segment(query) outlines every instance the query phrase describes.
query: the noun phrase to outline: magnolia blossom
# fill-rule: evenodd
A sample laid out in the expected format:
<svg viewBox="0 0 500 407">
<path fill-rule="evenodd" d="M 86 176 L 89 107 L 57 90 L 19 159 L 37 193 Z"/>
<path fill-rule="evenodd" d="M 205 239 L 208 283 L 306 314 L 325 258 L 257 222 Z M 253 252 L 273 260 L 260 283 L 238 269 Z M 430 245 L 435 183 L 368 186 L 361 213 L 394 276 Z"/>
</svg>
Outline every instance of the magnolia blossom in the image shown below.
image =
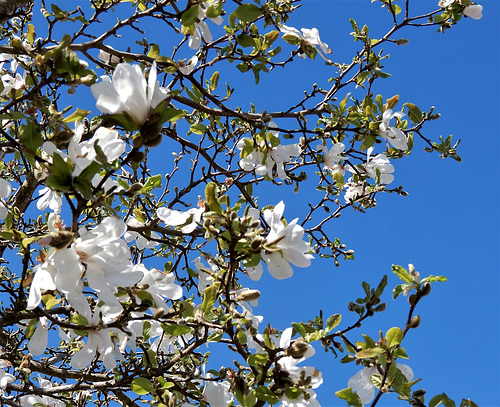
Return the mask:
<svg viewBox="0 0 500 407">
<path fill-rule="evenodd" d="M 344 185 L 347 187 L 346 193 L 345 191 L 344 199 L 346 203 L 350 203 L 352 201 L 356 201 L 357 198 L 362 196 L 365 192 L 362 184 L 360 183 L 356 183 L 352 182 L 352 178 L 349 178 L 348 182 Z"/>
<path fill-rule="evenodd" d="M 321 385 L 323 381 L 321 373 L 311 366 L 296 367 L 296 365 L 314 355 L 316 350 L 308 343 L 303 355 L 287 356 L 282 356 L 278 362 L 282 371 L 288 372 L 289 378 L 296 382 L 302 377 L 310 379 L 309 387 L 315 389 Z M 316 395 L 314 391 L 308 389 L 307 391 L 310 397 L 306 399 L 303 394 L 295 399 L 290 399 L 284 395 L 282 398 L 282 402 L 281 406 L 286 407 L 320 407 L 319 403 L 316 399 Z M 293 328 L 287 328 L 282 334 L 280 340 L 279 347 L 286 350 L 293 346 L 291 340 Z"/>
<path fill-rule="evenodd" d="M 116 367 L 116 359 L 124 360 L 118 348 L 117 344 L 118 334 L 121 332 L 116 328 L 100 328 L 101 321 L 100 316 L 101 310 L 97 309 L 89 318 L 87 315 L 88 324 L 96 328 L 89 330 L 87 341 L 83 347 L 73 355 L 70 364 L 75 369 L 82 369 L 87 367 L 96 356 L 97 352 L 99 359 L 103 361 L 103 364 L 106 369 L 110 370 Z M 104 324 L 112 322 L 112 320 L 104 320 Z"/>
<path fill-rule="evenodd" d="M 274 278 L 279 279 L 290 278 L 293 274 L 293 270 L 291 264 L 304 268 L 310 266 L 310 260 L 314 258 L 310 253 L 310 247 L 308 243 L 302 240 L 304 235 L 304 230 L 301 226 L 297 224 L 298 218 L 295 219 L 286 226 L 281 219 L 285 206 L 282 201 L 276 205 L 273 211 L 266 209 L 263 214 L 267 223 L 271 228 L 270 232 L 266 238 L 266 249 L 261 251 L 261 258 L 266 264 L 269 271 Z M 261 263 L 257 267 L 251 268 L 247 268 L 247 274 L 252 280 L 256 281 L 261 278 L 263 270 Z"/>
<path fill-rule="evenodd" d="M 376 388 L 371 381 L 370 377 L 375 374 L 379 374 L 379 373 L 375 365 L 371 367 L 366 367 L 361 370 L 349 379 L 348 383 L 348 387 L 357 392 L 360 398 L 362 404 L 367 404 L 371 402 L 375 395 Z M 414 375 L 412 370 L 409 366 L 402 364 L 396 363 L 397 367 L 406 378 L 409 382 L 413 379 Z"/>
<path fill-rule="evenodd" d="M 340 143 L 336 143 L 328 150 L 327 146 L 321 143 L 316 149 L 324 152 L 323 160 L 323 164 L 324 168 L 332 171 L 333 172 L 339 172 L 343 173 L 344 171 L 343 167 L 337 164 L 339 161 L 343 160 L 342 154 L 345 148 L 344 144 L 339 142 Z"/>
<path fill-rule="evenodd" d="M 25 71 L 23 75 L 17 73 L 14 77 L 9 74 L 5 74 L 1 76 L 1 80 L 4 87 L 3 91 L 0 94 L 0 96 L 4 96 L 9 94 L 12 90 L 16 90 L 23 89 L 26 85 L 26 81 L 25 83 L 27 73 Z"/>
<path fill-rule="evenodd" d="M 285 170 L 285 165 L 290 161 L 292 157 L 296 157 L 300 155 L 300 148 L 299 144 L 270 146 L 265 140 L 259 142 L 248 138 L 243 138 L 237 143 L 237 147 L 242 153 L 242 158 L 239 162 L 240 167 L 245 171 L 251 171 L 255 170 L 255 174 L 260 176 L 267 173 L 270 178 L 274 178 L 273 171 L 275 167 L 279 179 L 284 180 L 287 178 Z M 272 122 L 269 125 L 269 132 L 273 137 L 278 138 L 279 131 L 271 129 L 277 126 Z M 243 150 L 249 146 L 253 146 L 252 152 L 243 157 Z"/>
<path fill-rule="evenodd" d="M 201 257 L 197 257 L 193 262 L 195 265 L 197 271 L 198 281 L 198 293 L 201 295 L 207 287 L 211 286 L 214 282 L 214 278 L 212 274 L 217 274 L 220 270 L 216 265 L 209 261 L 209 263 L 212 275 L 208 272 L 208 268 L 201 262 Z"/>
<path fill-rule="evenodd" d="M 6 179 L 0 178 L 0 199 L 5 200 L 3 199 L 7 199 L 12 192 L 12 188 L 10 184 Z M 6 218 L 8 214 L 8 210 L 4 203 L 0 201 L 0 220 L 2 220 Z"/>
<path fill-rule="evenodd" d="M 189 75 L 194 69 L 198 63 L 199 59 L 198 59 L 197 55 L 195 55 L 186 62 L 186 60 L 180 61 L 178 61 L 179 68 L 178 68 L 180 72 L 184 75 Z"/>
<path fill-rule="evenodd" d="M 40 317 L 36 328 L 33 335 L 30 339 L 28 346 L 29 352 L 33 355 L 39 355 L 43 353 L 47 347 L 48 341 L 48 334 L 49 322 L 46 317 Z"/>
<path fill-rule="evenodd" d="M 138 287 L 143 289 L 151 294 L 157 308 L 163 308 L 164 312 L 168 312 L 169 308 L 165 303 L 165 299 L 171 299 L 176 300 L 182 297 L 183 290 L 179 285 L 174 284 L 175 276 L 173 273 L 167 274 L 162 273 L 157 269 L 148 270 L 142 264 L 134 266 L 136 270 L 140 270 L 143 274 L 143 278 L 137 283 Z"/>
<path fill-rule="evenodd" d="M 363 166 L 366 171 L 368 176 L 376 180 L 377 176 L 377 169 L 378 169 L 380 176 L 379 182 L 382 184 L 390 184 L 394 180 L 394 176 L 391 174 L 394 172 L 394 168 L 385 154 L 379 154 L 373 157 L 370 156 L 373 150 L 373 147 L 370 147 L 367 151 L 367 162 Z"/>
<path fill-rule="evenodd" d="M 193 232 L 201 221 L 201 217 L 204 211 L 204 208 L 192 208 L 185 212 L 174 210 L 168 208 L 162 207 L 157 210 L 157 215 L 166 225 L 171 226 L 179 226 L 183 225 L 180 230 L 187 234 Z"/>
<path fill-rule="evenodd" d="M 286 35 L 291 35 L 299 38 L 303 40 L 315 48 L 323 59 L 330 61 L 325 55 L 333 52 L 326 43 L 322 42 L 319 35 L 319 31 L 315 28 L 309 29 L 302 28 L 301 32 L 294 27 L 290 27 L 283 25 L 280 29 L 281 32 Z M 299 57 L 306 58 L 305 53 L 298 53 Z"/>
<path fill-rule="evenodd" d="M 481 19 L 483 15 L 482 14 L 483 6 L 475 4 L 474 5 L 470 5 L 466 7 L 463 11 L 464 15 L 473 19 L 477 20 Z"/>
<path fill-rule="evenodd" d="M 445 8 L 447 7 L 456 1 L 457 0 L 440 0 L 438 4 L 440 7 Z"/>
<path fill-rule="evenodd" d="M 167 98 L 168 94 L 166 90 L 161 88 L 156 80 L 156 62 L 152 63 L 147 82 L 143 72 L 138 65 L 131 65 L 127 63 L 118 63 L 111 78 L 107 76 L 101 76 L 102 81 L 91 86 L 92 95 L 97 99 L 96 106 L 99 110 L 105 114 L 120 114 L 127 113 L 132 117 L 138 126 L 142 125 L 148 118 L 151 111 L 163 101 Z"/>
<path fill-rule="evenodd" d="M 50 187 L 46 187 L 39 191 L 39 198 L 36 205 L 39 210 L 42 211 L 46 210 L 48 206 L 56 214 L 60 213 L 62 206 L 62 197 L 60 193 L 49 188 Z"/>
<path fill-rule="evenodd" d="M 120 62 L 120 58 L 114 55 L 112 55 L 106 51 L 102 50 L 100 50 L 98 55 L 98 59 L 105 63 L 113 64 L 114 65 L 119 63 Z M 114 48 L 110 46 L 106 46 L 109 47 L 107 48 L 114 49 Z"/>
<path fill-rule="evenodd" d="M 21 407 L 30 407 L 36 405 L 44 405 L 48 407 L 65 407 L 66 403 L 61 400 L 56 399 L 45 395 L 41 396 L 35 395 L 24 395 L 26 396 L 21 396 L 19 400 Z M 43 390 L 50 390 L 54 387 L 50 381 L 41 377 L 39 374 L 38 376 L 39 387 Z"/>
<path fill-rule="evenodd" d="M 0 361 L 0 389 L 6 390 L 5 389 L 7 385 L 8 384 L 13 382 L 17 379 L 13 375 L 6 372 L 3 369 L 10 367 L 10 363 L 2 359 Z"/>
<path fill-rule="evenodd" d="M 406 150 L 408 147 L 407 138 L 404 132 L 398 128 L 390 126 L 390 120 L 393 118 L 401 119 L 405 114 L 401 112 L 397 112 L 393 113 L 392 109 L 388 109 L 383 112 L 382 121 L 379 126 L 379 135 L 387 141 L 394 147 L 401 150 Z"/>
<path fill-rule="evenodd" d="M 204 20 L 207 18 L 216 24 L 221 25 L 223 21 L 222 17 L 218 16 L 214 18 L 208 18 L 206 14 L 208 8 L 215 0 L 210 0 L 204 2 L 199 5 L 198 10 L 198 18 L 194 25 L 194 30 L 189 39 L 188 44 L 191 49 L 198 49 L 200 48 L 202 37 L 209 44 L 212 40 L 212 35 L 209 28 L 207 24 Z"/>
<path fill-rule="evenodd" d="M 229 382 L 225 381 L 220 383 L 213 381 L 205 381 L 205 387 L 203 391 L 203 397 L 211 407 L 225 407 L 232 402 L 234 397 L 230 390 L 231 386 Z"/>
<path fill-rule="evenodd" d="M 148 249 L 152 249 L 160 243 L 156 241 L 151 241 L 137 232 L 128 230 L 124 235 L 124 239 L 128 242 L 136 241 L 136 246 L 139 250 Z M 144 224 L 138 221 L 135 217 L 132 217 L 127 220 L 126 224 L 131 227 L 139 228 L 144 226 Z M 160 239 L 161 236 L 157 233 L 153 231 L 150 232 L 150 237 L 156 239 Z"/>
</svg>

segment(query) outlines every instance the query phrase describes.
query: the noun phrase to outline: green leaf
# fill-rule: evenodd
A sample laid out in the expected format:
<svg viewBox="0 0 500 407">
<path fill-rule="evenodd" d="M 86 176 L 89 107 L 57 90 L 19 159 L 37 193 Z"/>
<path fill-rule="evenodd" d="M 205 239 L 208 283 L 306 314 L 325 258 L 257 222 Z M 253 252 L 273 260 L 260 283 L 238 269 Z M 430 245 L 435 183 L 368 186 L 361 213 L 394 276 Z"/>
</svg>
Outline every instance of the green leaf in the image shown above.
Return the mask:
<svg viewBox="0 0 500 407">
<path fill-rule="evenodd" d="M 360 399 L 358 394 L 356 393 L 355 393 L 350 387 L 336 392 L 335 391 L 335 395 L 339 398 L 346 401 L 347 402 L 349 406 L 358 407 L 363 407 L 363 406 Z"/>
<path fill-rule="evenodd" d="M 148 380 L 147 379 L 142 377 L 134 378 L 131 384 L 131 390 L 135 393 L 139 395 L 143 395 L 148 394 L 154 392 L 154 387 L 152 383 Z"/>
<path fill-rule="evenodd" d="M 334 314 L 329 317 L 326 322 L 327 332 L 331 331 L 334 328 L 341 322 L 341 315 L 339 314 Z"/>
<path fill-rule="evenodd" d="M 90 111 L 84 110 L 77 108 L 75 112 L 74 112 L 69 116 L 65 118 L 64 117 L 64 122 L 69 123 L 77 121 L 81 121 L 84 118 L 89 114 L 92 112 Z"/>
<path fill-rule="evenodd" d="M 414 104 L 410 103 L 405 103 L 404 106 L 408 107 L 408 116 L 413 123 L 419 123 L 422 119 L 422 113 L 420 109 Z"/>
<path fill-rule="evenodd" d="M 143 193 L 149 193 L 152 189 L 156 188 L 160 188 L 161 186 L 162 175 L 161 174 L 157 174 L 148 178 L 145 183 L 140 192 Z"/>
<path fill-rule="evenodd" d="M 261 9 L 257 6 L 252 4 L 242 4 L 238 6 L 234 12 L 237 18 L 241 20 L 243 22 L 251 22 L 255 20 L 259 17 L 261 13 Z"/>
<path fill-rule="evenodd" d="M 217 295 L 220 284 L 219 282 L 216 282 L 210 286 L 204 289 L 203 300 L 201 307 L 201 311 L 205 314 L 206 314 L 212 310 L 216 301 L 217 297 Z"/>
<path fill-rule="evenodd" d="M 62 159 L 58 153 L 54 153 L 53 158 L 53 163 L 49 169 L 49 175 L 46 180 L 45 185 L 53 189 L 64 192 L 68 192 L 72 184 L 72 169 L 70 165 Z"/>
<path fill-rule="evenodd" d="M 239 34 L 236 39 L 239 45 L 245 48 L 250 47 L 255 47 L 255 42 L 254 38 L 246 34 Z"/>
<path fill-rule="evenodd" d="M 398 327 L 393 327 L 387 331 L 386 336 L 387 345 L 389 348 L 398 345 L 402 342 L 403 338 L 403 331 Z"/>
<path fill-rule="evenodd" d="M 33 152 L 39 147 L 43 144 L 43 138 L 36 127 L 36 126 L 33 122 L 29 122 L 23 129 L 22 138 L 22 144 L 27 148 Z"/>
<path fill-rule="evenodd" d="M 421 281 L 422 283 L 427 282 L 445 282 L 447 281 L 447 277 L 445 276 L 435 276 L 431 275 L 427 277 L 422 279 Z"/>
<path fill-rule="evenodd" d="M 374 135 L 372 136 L 366 136 L 361 146 L 360 147 L 361 151 L 364 151 L 371 147 L 375 144 L 377 138 L 378 137 Z"/>
<path fill-rule="evenodd" d="M 210 18 L 215 18 L 222 14 L 223 9 L 223 5 L 221 1 L 219 1 L 219 2 L 211 4 L 207 9 L 206 14 L 207 17 Z"/>
<path fill-rule="evenodd" d="M 262 401 L 266 402 L 270 404 L 277 404 L 280 400 L 280 398 L 269 388 L 263 385 L 260 385 L 256 390 L 256 395 L 259 400 Z"/>
<path fill-rule="evenodd" d="M 219 79 L 219 72 L 217 71 L 215 71 L 212 75 L 210 79 L 210 90 L 213 91 L 217 88 Z"/>
<path fill-rule="evenodd" d="M 401 284 L 393 288 L 392 295 L 393 299 L 396 299 L 402 292 L 403 294 L 404 289 L 408 287 L 410 285 L 406 284 Z"/>
<path fill-rule="evenodd" d="M 380 297 L 383 293 L 384 289 L 387 285 L 387 275 L 384 275 L 384 276 L 375 291 L 375 295 L 378 297 Z"/>
<path fill-rule="evenodd" d="M 374 348 L 367 349 L 356 353 L 356 358 L 360 359 L 371 358 L 375 357 L 383 353 L 384 349 L 378 347 L 374 347 Z"/>
<path fill-rule="evenodd" d="M 190 126 L 190 131 L 195 134 L 201 135 L 206 131 L 207 127 L 207 126 L 201 123 L 196 123 Z"/>
<path fill-rule="evenodd" d="M 160 54 L 160 49 L 158 45 L 153 43 L 150 48 L 148 52 L 147 56 L 156 59 Z"/>
<path fill-rule="evenodd" d="M 195 23 L 198 17 L 198 5 L 193 5 L 182 14 L 181 19 L 181 24 L 186 27 L 187 27 Z"/>
<path fill-rule="evenodd" d="M 412 283 L 413 281 L 411 276 L 406 269 L 399 265 L 392 265 L 391 270 L 396 274 L 398 278 L 407 283 Z"/>
<path fill-rule="evenodd" d="M 161 325 L 164 332 L 171 336 L 178 336 L 186 334 L 191 332 L 191 328 L 189 326 L 176 324 L 174 323 L 164 323 Z"/>
<path fill-rule="evenodd" d="M 183 117 L 188 113 L 184 110 L 180 110 L 175 108 L 166 108 L 161 111 L 161 115 L 160 122 L 164 123 L 165 122 L 174 122 Z"/>
<path fill-rule="evenodd" d="M 448 397 L 445 393 L 442 393 L 442 394 L 434 396 L 430 401 L 429 403 L 429 407 L 435 407 L 441 404 L 442 404 L 446 407 L 455 407 L 455 402 Z"/>
</svg>

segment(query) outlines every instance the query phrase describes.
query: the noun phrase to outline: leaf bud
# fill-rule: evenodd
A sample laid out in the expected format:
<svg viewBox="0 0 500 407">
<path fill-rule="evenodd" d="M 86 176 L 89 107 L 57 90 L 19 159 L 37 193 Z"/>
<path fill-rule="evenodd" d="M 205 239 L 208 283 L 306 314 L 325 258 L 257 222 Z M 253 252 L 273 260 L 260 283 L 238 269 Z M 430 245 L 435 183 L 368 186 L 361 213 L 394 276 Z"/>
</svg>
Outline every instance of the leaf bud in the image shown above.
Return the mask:
<svg viewBox="0 0 500 407">
<path fill-rule="evenodd" d="M 382 303 L 380 304 L 372 310 L 375 312 L 381 312 L 385 311 L 386 307 L 386 303 Z"/>
<path fill-rule="evenodd" d="M 134 152 L 133 150 L 129 156 L 129 158 L 130 162 L 139 164 L 140 163 L 145 159 L 145 153 L 137 150 Z"/>
<path fill-rule="evenodd" d="M 49 245 L 54 248 L 57 249 L 62 249 L 67 247 L 72 241 L 74 237 L 73 233 L 68 231 L 62 230 L 53 235 Z"/>
<path fill-rule="evenodd" d="M 286 349 L 285 354 L 288 356 L 290 356 L 295 359 L 299 359 L 303 357 L 307 351 L 309 346 L 308 344 L 300 340 L 297 340 L 292 343 L 289 348 Z"/>
<path fill-rule="evenodd" d="M 415 398 L 423 397 L 426 393 L 426 390 L 424 389 L 418 389 L 420 390 L 416 390 L 412 393 L 412 397 Z"/>
<path fill-rule="evenodd" d="M 133 138 L 133 147 L 138 149 L 141 148 L 144 144 L 144 139 L 138 132 Z"/>
<path fill-rule="evenodd" d="M 162 135 L 160 132 L 155 138 L 149 139 L 144 143 L 145 146 L 150 147 L 155 147 L 161 144 L 162 139 Z"/>
<path fill-rule="evenodd" d="M 411 328 L 418 328 L 420 324 L 421 318 L 420 320 L 420 316 L 416 315 L 411 320 L 409 326 Z"/>
<path fill-rule="evenodd" d="M 415 305 L 417 302 L 417 295 L 415 294 L 413 294 L 408 297 L 408 301 L 411 306 L 415 306 Z"/>
<path fill-rule="evenodd" d="M 409 41 L 407 40 L 409 39 L 402 38 L 400 39 L 399 39 L 395 41 L 397 45 L 407 45 Z"/>
<path fill-rule="evenodd" d="M 256 236 L 252 241 L 250 245 L 251 249 L 254 251 L 258 250 L 265 241 L 265 239 L 260 236 Z"/>
<path fill-rule="evenodd" d="M 260 298 L 261 294 L 259 290 L 251 289 L 247 289 L 242 292 L 236 297 L 236 301 L 252 301 L 256 300 Z"/>
<path fill-rule="evenodd" d="M 421 291 L 421 295 L 423 296 L 427 296 L 431 291 L 431 284 L 429 282 L 425 282 L 422 286 Z"/>
<path fill-rule="evenodd" d="M 165 310 L 164 309 L 160 307 L 161 308 L 158 308 L 154 315 L 155 320 L 156 319 L 161 318 L 164 314 Z"/>
<path fill-rule="evenodd" d="M 129 194 L 135 194 L 141 190 L 144 186 L 142 183 L 138 182 L 137 182 L 133 184 L 132 184 L 128 190 L 126 191 L 128 195 Z"/>
</svg>

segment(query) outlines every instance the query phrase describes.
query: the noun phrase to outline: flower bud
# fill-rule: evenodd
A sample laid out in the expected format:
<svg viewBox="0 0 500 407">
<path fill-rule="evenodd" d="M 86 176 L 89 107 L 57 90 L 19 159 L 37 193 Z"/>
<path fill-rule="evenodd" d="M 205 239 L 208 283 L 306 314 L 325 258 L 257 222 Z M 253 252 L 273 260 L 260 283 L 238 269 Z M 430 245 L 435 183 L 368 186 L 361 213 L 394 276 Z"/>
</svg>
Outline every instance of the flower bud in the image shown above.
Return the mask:
<svg viewBox="0 0 500 407">
<path fill-rule="evenodd" d="M 422 296 L 426 296 L 430 293 L 431 289 L 431 284 L 429 282 L 425 282 L 422 287 L 421 290 L 421 294 Z"/>
<path fill-rule="evenodd" d="M 259 290 L 247 289 L 249 290 L 245 290 L 238 295 L 235 300 L 238 301 L 251 301 L 256 300 L 260 298 L 261 294 Z"/>
<path fill-rule="evenodd" d="M 57 249 L 62 249 L 67 247 L 72 241 L 74 237 L 73 233 L 68 231 L 62 230 L 53 235 L 49 245 L 54 248 Z"/>
<path fill-rule="evenodd" d="M 133 184 L 132 184 L 128 190 L 126 191 L 128 195 L 129 194 L 135 194 L 141 190 L 144 186 L 142 183 L 138 182 L 137 182 Z"/>
<path fill-rule="evenodd" d="M 299 359 L 303 357 L 307 351 L 309 346 L 308 344 L 300 340 L 297 340 L 292 343 L 289 348 L 286 349 L 285 354 L 294 358 L 295 359 Z"/>
<path fill-rule="evenodd" d="M 144 144 L 144 139 L 140 134 L 136 134 L 133 138 L 133 147 L 138 149 L 142 147 Z"/>
<path fill-rule="evenodd" d="M 253 251 L 255 251 L 261 247 L 261 246 L 265 241 L 265 239 L 260 236 L 258 236 L 254 238 L 251 243 L 250 246 Z"/>
<path fill-rule="evenodd" d="M 415 398 L 423 397 L 426 393 L 426 390 L 424 389 L 418 389 L 420 390 L 416 390 L 412 393 L 412 397 Z"/>
<path fill-rule="evenodd" d="M 418 328 L 420 324 L 421 318 L 420 320 L 420 316 L 417 315 L 412 318 L 409 325 L 410 328 Z"/>
<path fill-rule="evenodd" d="M 415 306 L 415 305 L 417 301 L 417 295 L 415 294 L 413 294 L 408 297 L 408 301 L 410 305 Z"/>
<path fill-rule="evenodd" d="M 399 45 L 407 45 L 409 41 L 407 39 L 403 38 L 396 40 L 396 44 Z"/>
<path fill-rule="evenodd" d="M 385 311 L 386 307 L 386 303 L 382 303 L 380 304 L 372 310 L 375 312 L 381 312 Z"/>
</svg>

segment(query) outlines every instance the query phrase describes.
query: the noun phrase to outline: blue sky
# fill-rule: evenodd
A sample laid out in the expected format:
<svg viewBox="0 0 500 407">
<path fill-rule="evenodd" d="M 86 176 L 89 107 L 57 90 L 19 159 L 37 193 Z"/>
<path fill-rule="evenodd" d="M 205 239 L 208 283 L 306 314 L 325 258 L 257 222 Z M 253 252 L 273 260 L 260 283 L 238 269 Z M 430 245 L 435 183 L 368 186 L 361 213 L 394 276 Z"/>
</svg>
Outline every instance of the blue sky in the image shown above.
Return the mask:
<svg viewBox="0 0 500 407">
<path fill-rule="evenodd" d="M 249 287 L 261 289 L 262 296 L 254 313 L 265 316 L 264 322 L 283 329 L 292 322 L 307 321 L 323 310 L 325 316 L 341 312 L 343 320 L 339 328 L 344 328 L 356 319 L 346 311 L 348 302 L 362 295 L 361 280 L 376 286 L 384 274 L 389 274 L 389 283 L 385 294 L 388 310 L 369 321 L 350 340 L 359 340 L 363 332 L 376 339 L 379 329 L 385 331 L 393 326 L 404 326 L 408 305 L 404 297 L 392 302 L 389 290 L 399 282 L 391 274 L 391 264 L 413 264 L 424 275 L 447 275 L 448 283 L 434 283 L 431 295 L 425 298 L 416 310 L 422 317 L 421 327 L 409 333 L 403 345 L 411 358 L 408 363 L 423 381 L 415 387 L 427 389 L 428 398 L 443 391 L 456 400 L 469 397 L 481 406 L 500 406 L 498 367 L 500 363 L 498 348 L 500 307 L 498 302 L 499 276 L 499 147 L 497 122 L 500 115 L 500 85 L 498 76 L 500 35 L 499 24 L 500 6 L 497 0 L 482 0 L 484 18 L 478 22 L 468 18 L 444 34 L 436 33 L 435 28 L 405 29 L 400 36 L 409 39 L 409 45 L 384 47 L 391 55 L 384 65 L 393 77 L 378 81 L 373 91 L 389 97 L 399 93 L 401 102 L 413 102 L 426 111 L 433 105 L 442 117 L 426 126 L 425 135 L 435 140 L 440 135 L 463 139 L 458 150 L 464 162 L 460 163 L 423 152 L 423 142 L 417 143 L 410 157 L 395 162 L 395 183 L 410 193 L 407 199 L 394 195 L 379 196 L 377 207 L 364 214 L 348 211 L 329 225 L 329 232 L 355 251 L 356 261 L 344 262 L 336 269 L 331 261 L 317 259 L 309 269 L 296 269 L 293 279 L 278 281 L 267 274 L 257 284 L 248 280 Z M 369 26 L 371 36 L 383 35 L 390 27 L 391 19 L 387 11 L 369 0 L 304 0 L 302 7 L 287 24 L 299 28 L 318 27 L 322 39 L 333 51 L 331 58 L 339 62 L 350 62 L 357 45 L 352 41 L 349 17 Z M 261 85 L 253 86 L 253 76 L 233 70 L 230 80 L 236 87 L 234 103 L 246 108 L 253 101 L 259 110 L 275 111 L 289 105 L 290 100 L 299 100 L 312 83 L 328 88 L 327 79 L 334 74 L 319 57 L 314 61 L 297 61 L 285 70 L 276 70 L 267 75 L 261 75 Z M 353 364 L 343 365 L 318 347 L 316 358 L 306 361 L 323 372 L 324 383 L 317 391 L 321 406 L 340 406 L 346 404 L 335 397 L 334 392 L 347 386 L 347 379 L 360 369 Z M 303 217 L 307 201 L 307 192 L 297 195 L 268 188 L 259 193 L 261 205 L 276 204 L 280 198 L 286 202 L 285 218 Z M 435 9 L 438 0 L 413 0 L 415 11 Z M 94 100 L 90 97 L 74 105 L 86 109 L 92 108 Z M 395 405 L 397 400 L 389 398 L 380 401 L 381 406 Z M 293 48 L 282 43 L 284 56 Z"/>
<path fill-rule="evenodd" d="M 408 363 L 423 381 L 414 387 L 427 389 L 427 401 L 434 395 L 445 391 L 452 399 L 470 398 L 482 406 L 500 406 L 497 344 L 499 335 L 499 233 L 500 225 L 498 199 L 499 171 L 498 148 L 499 86 L 498 71 L 500 36 L 498 21 L 500 7 L 497 1 L 482 1 L 484 18 L 478 21 L 467 19 L 442 35 L 433 28 L 406 28 L 400 36 L 409 39 L 409 45 L 384 47 L 392 55 L 385 65 L 392 77 L 379 82 L 374 92 L 389 97 L 399 93 L 401 102 L 413 102 L 425 111 L 432 105 L 443 116 L 425 128 L 425 135 L 434 139 L 441 135 L 463 139 L 458 150 L 464 162 L 460 163 L 423 152 L 423 142 L 417 144 L 410 158 L 395 162 L 395 185 L 402 184 L 410 195 L 406 198 L 390 195 L 379 198 L 377 207 L 364 213 L 346 213 L 330 225 L 331 233 L 355 250 L 356 261 L 343 262 L 338 270 L 330 263 L 317 260 L 309 270 L 297 269 L 292 279 L 278 282 L 267 276 L 258 284 L 264 293 L 256 312 L 265 316 L 267 322 L 285 328 L 291 321 L 308 320 L 321 309 L 326 316 L 336 312 L 343 313 L 343 327 L 355 320 L 347 311 L 347 302 L 361 296 L 361 280 L 376 285 L 383 274 L 391 274 L 391 264 L 414 264 L 422 275 L 447 275 L 448 283 L 434 283 L 431 295 L 423 300 L 417 310 L 422 318 L 421 326 L 408 334 L 403 345 L 412 359 Z M 354 43 L 349 35 L 352 30 L 348 19 L 353 17 L 360 27 L 366 23 L 374 37 L 390 27 L 390 15 L 376 3 L 365 1 L 317 1 L 307 0 L 287 24 L 299 28 L 319 28 L 321 39 L 333 49 L 332 58 L 340 62 L 350 62 Z M 273 72 L 253 91 L 262 97 L 262 106 L 270 111 L 289 98 L 300 98 L 302 91 L 298 83 L 316 83 L 327 87 L 328 69 L 318 60 L 294 64 L 298 73 Z M 323 351 L 318 349 L 316 360 L 307 361 L 323 372 L 324 383 L 318 390 L 318 398 L 323 406 L 344 405 L 332 394 L 336 390 L 347 386 L 347 381 L 360 367 L 340 364 L 332 357 L 322 357 Z M 388 311 L 374 318 L 360 330 L 373 337 L 393 326 L 403 327 L 408 306 L 405 297 L 392 302 L 389 288 L 397 284 L 397 278 L 390 275 L 386 296 Z M 290 200 L 284 215 L 289 219 L 301 215 L 301 202 Z M 414 9 L 432 10 L 438 1 L 414 1 Z M 394 405 L 398 401 L 388 398 L 379 405 Z"/>
</svg>

